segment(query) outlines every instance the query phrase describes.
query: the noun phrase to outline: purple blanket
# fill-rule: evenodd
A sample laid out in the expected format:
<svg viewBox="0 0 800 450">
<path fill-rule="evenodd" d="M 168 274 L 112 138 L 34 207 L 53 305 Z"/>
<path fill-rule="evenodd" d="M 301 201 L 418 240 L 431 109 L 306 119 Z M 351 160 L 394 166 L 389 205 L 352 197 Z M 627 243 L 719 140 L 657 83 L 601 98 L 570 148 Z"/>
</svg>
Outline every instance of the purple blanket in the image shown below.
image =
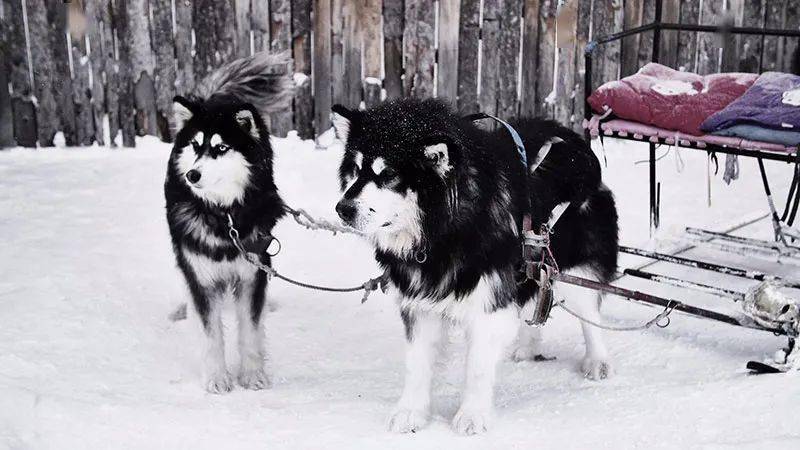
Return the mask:
<svg viewBox="0 0 800 450">
<path fill-rule="evenodd" d="M 761 75 L 751 87 L 739 98 L 720 111 L 707 118 L 701 126 L 701 130 L 708 132 L 718 131 L 732 126 L 746 124 L 755 125 L 773 129 L 794 130 L 800 130 L 800 76 L 775 72 L 768 72 Z"/>
</svg>

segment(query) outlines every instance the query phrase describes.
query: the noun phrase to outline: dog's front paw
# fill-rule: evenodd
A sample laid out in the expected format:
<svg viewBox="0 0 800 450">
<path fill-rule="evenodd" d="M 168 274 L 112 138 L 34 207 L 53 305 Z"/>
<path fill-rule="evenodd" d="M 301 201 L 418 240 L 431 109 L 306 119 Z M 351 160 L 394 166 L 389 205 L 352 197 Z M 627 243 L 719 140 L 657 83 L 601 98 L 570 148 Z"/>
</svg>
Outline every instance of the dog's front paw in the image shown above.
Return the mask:
<svg viewBox="0 0 800 450">
<path fill-rule="evenodd" d="M 586 356 L 583 360 L 581 366 L 581 370 L 585 377 L 592 380 L 600 380 L 610 378 L 614 375 L 614 368 L 610 361 L 604 357 L 596 357 Z"/>
<path fill-rule="evenodd" d="M 490 409 L 475 409 L 462 406 L 456 414 L 452 422 L 452 427 L 455 432 L 462 435 L 474 435 L 484 433 L 488 431 L 491 413 Z"/>
<path fill-rule="evenodd" d="M 388 423 L 389 430 L 396 433 L 412 433 L 426 426 L 428 422 L 428 414 L 426 411 L 403 408 L 398 408 L 390 417 Z"/>
<path fill-rule="evenodd" d="M 269 377 L 263 369 L 264 368 L 258 368 L 256 369 L 249 369 L 241 371 L 238 376 L 238 381 L 239 385 L 246 389 L 255 390 L 269 389 L 272 385 Z"/>
<path fill-rule="evenodd" d="M 233 383 L 230 374 L 226 371 L 221 372 L 210 375 L 206 382 L 206 391 L 213 394 L 224 394 L 230 392 L 233 388 Z"/>
</svg>

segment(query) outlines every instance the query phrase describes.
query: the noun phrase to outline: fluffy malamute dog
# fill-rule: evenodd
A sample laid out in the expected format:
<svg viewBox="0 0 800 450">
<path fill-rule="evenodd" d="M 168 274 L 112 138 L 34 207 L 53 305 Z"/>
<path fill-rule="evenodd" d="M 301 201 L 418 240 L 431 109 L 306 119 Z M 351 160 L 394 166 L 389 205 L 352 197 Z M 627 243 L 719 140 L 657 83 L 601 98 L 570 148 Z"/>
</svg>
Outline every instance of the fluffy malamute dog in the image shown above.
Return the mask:
<svg viewBox="0 0 800 450">
<path fill-rule="evenodd" d="M 223 393 L 232 390 L 232 381 L 225 362 L 221 311 L 223 299 L 227 293 L 233 293 L 238 319 L 238 341 L 241 360 L 238 375 L 238 384 L 249 389 L 261 389 L 270 386 L 264 367 L 265 350 L 261 319 L 265 301 L 267 276 L 245 261 L 231 242 L 228 234 L 227 215 L 231 215 L 245 245 L 252 244 L 259 234 L 269 234 L 276 222 L 284 213 L 284 206 L 273 180 L 273 153 L 262 115 L 288 107 L 292 97 L 292 80 L 286 75 L 277 75 L 275 68 L 289 63 L 285 56 L 261 53 L 231 63 L 214 72 L 202 85 L 197 96 L 174 98 L 174 117 L 177 134 L 167 170 L 165 189 L 167 219 L 178 266 L 184 275 L 196 310 L 201 320 L 207 339 L 204 357 L 205 387 L 211 393 Z M 263 255 L 263 262 L 269 263 L 269 256 Z"/>
<path fill-rule="evenodd" d="M 347 144 L 340 168 L 342 197 L 335 209 L 345 223 L 365 233 L 374 245 L 377 262 L 387 270 L 396 291 L 407 339 L 405 388 L 388 425 L 393 431 L 411 432 L 425 425 L 429 417 L 431 376 L 444 321 L 458 322 L 465 327 L 468 343 L 465 386 L 461 406 L 452 422 L 454 430 L 465 435 L 485 432 L 492 410 L 496 365 L 519 334 L 519 343 L 514 355 L 518 360 L 537 356 L 538 334 L 519 319 L 527 317 L 523 309 L 536 292 L 536 286 L 520 275 L 521 253 L 520 227 L 529 197 L 535 229 L 548 220 L 553 207 L 564 202 L 571 202 L 553 230 L 551 248 L 562 271 L 607 282 L 617 268 L 618 240 L 617 214 L 612 193 L 602 184 L 600 164 L 583 138 L 551 121 L 524 119 L 512 122 L 525 143 L 528 161 L 531 165 L 544 144 L 555 141 L 549 153 L 535 172 L 525 168 L 507 129 L 488 132 L 457 116 L 441 101 L 407 99 L 386 103 L 365 111 L 349 110 L 337 104 L 333 116 L 337 136 Z M 585 376 L 597 379 L 612 375 L 608 353 L 597 328 L 582 326 L 587 350 L 581 367 Z M 570 308 L 591 319 L 599 319 L 599 301 L 597 292 L 558 283 L 554 286 L 556 298 L 566 300 Z"/>
</svg>

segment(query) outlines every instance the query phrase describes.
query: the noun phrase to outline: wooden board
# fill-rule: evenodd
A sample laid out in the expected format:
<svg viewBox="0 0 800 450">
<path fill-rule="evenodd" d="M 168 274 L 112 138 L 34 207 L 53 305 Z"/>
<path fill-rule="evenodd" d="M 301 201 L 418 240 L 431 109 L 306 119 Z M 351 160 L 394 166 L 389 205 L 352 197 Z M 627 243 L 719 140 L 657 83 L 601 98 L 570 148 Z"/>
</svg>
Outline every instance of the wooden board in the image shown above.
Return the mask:
<svg viewBox="0 0 800 450">
<path fill-rule="evenodd" d="M 500 40 L 502 0 L 483 0 L 483 4 L 481 32 L 481 54 L 480 77 L 478 100 L 479 107 L 481 112 L 492 115 L 497 115 L 498 79 L 501 70 L 500 65 L 501 56 L 499 51 Z M 495 126 L 490 121 L 487 125 Z"/>
<path fill-rule="evenodd" d="M 46 2 L 45 0 L 27 0 L 28 12 L 29 47 L 33 72 L 33 85 L 36 98 L 36 114 L 37 134 L 39 145 L 45 147 L 53 145 L 55 133 L 62 130 L 67 145 L 77 145 L 74 108 L 72 97 L 72 79 L 70 71 L 69 52 L 66 37 L 66 6 L 61 3 Z"/>
<path fill-rule="evenodd" d="M 574 120 L 572 123 L 574 131 L 581 133 L 583 132 L 582 120 L 585 116 L 585 96 L 586 96 L 584 83 L 585 67 L 585 48 L 589 38 L 589 33 L 591 17 L 592 0 L 578 0 L 578 6 L 576 30 L 576 44 L 575 73 L 574 77 L 575 83 L 575 91 L 573 99 L 573 114 Z"/>
<path fill-rule="evenodd" d="M 462 0 L 460 5 L 458 58 L 457 89 L 457 106 L 460 113 L 465 114 L 477 112 L 479 108 L 477 95 L 478 91 L 477 87 L 480 29 L 480 0 Z"/>
<path fill-rule="evenodd" d="M 460 6 L 460 0 L 440 0 L 439 6 L 438 33 L 437 83 L 437 96 L 448 102 L 453 107 L 457 107 L 458 87 L 458 66 Z"/>
<path fill-rule="evenodd" d="M 360 3 L 355 1 L 345 1 L 342 6 L 342 63 L 343 67 L 341 79 L 342 93 L 342 103 L 349 108 L 358 108 L 362 98 L 362 84 L 361 80 L 362 66 L 361 56 L 362 46 L 360 28 Z"/>
<path fill-rule="evenodd" d="M 433 96 L 434 91 L 435 37 L 435 19 L 433 2 L 425 0 L 405 0 L 405 26 L 403 43 L 404 49 L 404 56 L 405 76 L 403 80 L 404 95 L 410 97 L 427 98 Z"/>
<path fill-rule="evenodd" d="M 10 90 L 0 88 L 0 149 L 11 147 L 15 146 L 13 123 L 13 114 L 11 100 Z M 11 64 L 9 56 L 8 43 L 10 39 L 9 30 L 10 26 L 9 24 L 10 18 L 8 13 L 4 13 L 0 18 L 0 42 L 4 43 L 0 48 L 0 87 L 8 87 L 10 83 L 10 76 Z M 0 8 L 6 8 L 5 4 L 0 3 Z"/>
<path fill-rule="evenodd" d="M 102 0 L 84 0 L 85 12 L 87 19 L 86 39 L 89 44 L 89 62 L 92 75 L 91 92 L 91 106 L 94 125 L 94 140 L 100 145 L 106 145 L 103 127 L 104 117 L 106 113 L 105 104 L 105 89 L 104 85 L 105 69 L 105 56 L 103 48 L 103 29 L 106 25 L 103 21 L 101 10 L 104 6 Z"/>
<path fill-rule="evenodd" d="M 294 104 L 293 127 L 301 138 L 305 139 L 314 138 L 313 125 L 313 106 L 311 78 L 312 74 L 311 47 L 311 0 L 292 0 L 292 51 L 294 62 L 295 82 L 296 80 Z"/>
<path fill-rule="evenodd" d="M 313 7 L 314 15 L 313 82 L 314 104 L 314 128 L 317 136 L 330 128 L 330 113 L 332 100 L 331 81 L 331 0 L 314 0 Z"/>
<path fill-rule="evenodd" d="M 660 63 L 672 68 L 678 68 L 678 31 L 663 30 L 661 34 L 660 59 Z M 665 23 L 680 23 L 680 0 L 663 0 L 662 9 L 662 21 Z"/>
<path fill-rule="evenodd" d="M 539 40 L 536 88 L 535 107 L 535 113 L 539 116 L 552 118 L 554 114 L 554 108 L 553 104 L 550 100 L 554 100 L 554 95 L 555 45 L 555 19 L 557 11 L 556 2 L 548 2 L 546 1 L 541 3 L 539 15 Z"/>
<path fill-rule="evenodd" d="M 576 36 L 576 22 L 557 20 L 556 26 L 557 36 L 556 44 L 557 50 L 557 56 L 555 77 L 555 91 L 554 118 L 563 125 L 572 128 L 574 119 L 573 114 L 576 79 L 574 70 L 576 54 L 576 42 L 573 38 L 563 42 L 557 37 L 563 34 L 567 36 Z M 573 0 L 573 2 L 559 9 L 559 13 L 563 14 L 563 8 L 573 8 L 577 19 L 577 10 L 578 4 L 577 0 Z M 558 29 L 563 25 L 567 30 Z M 569 11 L 570 15 L 574 13 Z"/>
<path fill-rule="evenodd" d="M 720 58 L 721 38 L 720 34 L 702 33 L 698 38 L 697 72 L 702 75 L 720 72 Z M 700 15 L 700 20 L 703 25 L 721 25 L 723 14 L 723 0 L 704 0 Z"/>
<path fill-rule="evenodd" d="M 678 33 L 677 67 L 686 71 L 694 72 L 696 68 L 698 38 L 701 33 L 683 31 Z M 700 2 L 696 0 L 681 0 L 680 5 L 680 23 L 685 24 L 699 24 Z"/>
<path fill-rule="evenodd" d="M 383 28 L 384 50 L 384 69 L 385 73 L 383 84 L 386 94 L 387 99 L 392 99 L 401 97 L 403 91 L 401 78 L 403 67 L 402 45 L 404 22 L 404 0 L 383 0 Z"/>
<path fill-rule="evenodd" d="M 119 108 L 118 116 L 122 135 L 122 145 L 126 147 L 135 147 L 136 130 L 134 116 L 135 118 L 134 91 L 133 76 L 131 72 L 131 51 L 132 39 L 122 37 L 130 36 L 128 0 L 116 0 L 114 11 L 114 20 L 116 35 L 121 37 L 118 41 L 118 62 L 116 66 L 118 77 L 117 89 Z"/>
<path fill-rule="evenodd" d="M 497 88 L 497 113 L 501 119 L 509 119 L 516 116 L 518 111 L 518 87 L 521 19 L 523 0 L 505 0 L 500 15 L 500 21 L 501 27 L 498 41 L 499 47 L 496 52 L 500 55 Z"/>
<path fill-rule="evenodd" d="M 638 71 L 640 67 L 639 54 L 639 49 L 642 37 L 642 33 L 640 33 L 623 39 L 621 49 L 622 58 L 621 69 L 621 76 L 628 76 Z M 644 0 L 627 0 L 624 5 L 624 11 L 623 28 L 626 30 L 638 27 L 644 24 L 643 20 L 644 16 Z"/>
</svg>

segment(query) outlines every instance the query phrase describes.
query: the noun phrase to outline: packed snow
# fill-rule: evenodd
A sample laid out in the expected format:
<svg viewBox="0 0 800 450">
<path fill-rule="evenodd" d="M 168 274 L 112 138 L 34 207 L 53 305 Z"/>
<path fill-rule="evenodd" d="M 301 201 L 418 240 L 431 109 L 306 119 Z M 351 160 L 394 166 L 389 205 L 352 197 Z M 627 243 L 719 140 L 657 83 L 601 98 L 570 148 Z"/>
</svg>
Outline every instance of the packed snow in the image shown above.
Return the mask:
<svg viewBox="0 0 800 450">
<path fill-rule="evenodd" d="M 18 149 L 0 152 L 0 421 L 0 449 L 177 448 L 208 449 L 269 448 L 535 448 L 582 449 L 611 448 L 800 449 L 800 377 L 795 373 L 749 377 L 743 367 L 748 360 L 769 358 L 786 340 L 769 334 L 674 314 L 669 328 L 606 334 L 618 375 L 600 382 L 586 380 L 576 370 L 584 348 L 578 323 L 558 308 L 545 329 L 545 354 L 557 357 L 551 362 L 502 362 L 496 393 L 497 415 L 489 434 L 467 438 L 454 435 L 448 424 L 457 409 L 463 369 L 464 337 L 456 328 L 451 331 L 434 386 L 432 424 L 414 434 L 396 435 L 386 431 L 386 420 L 402 388 L 404 335 L 397 308 L 388 295 L 376 293 L 362 306 L 359 294 L 335 294 L 304 290 L 276 280 L 270 286 L 266 326 L 274 388 L 262 391 L 235 390 L 227 395 L 208 395 L 201 384 L 200 355 L 203 340 L 196 316 L 174 323 L 166 317 L 188 299 L 168 241 L 162 186 L 170 146 L 144 137 L 136 149 Z M 606 140 L 604 149 L 596 142 L 599 158 L 607 161 L 604 177 L 618 198 L 623 243 L 667 250 L 681 246 L 683 225 L 722 230 L 765 215 L 766 205 L 754 161 L 742 159 L 742 176 L 729 187 L 713 175 L 709 208 L 706 154 L 685 149 L 679 153 L 686 166 L 679 173 L 675 149 L 657 164 L 662 188 L 662 227 L 655 241 L 649 238 L 647 203 L 647 164 L 634 164 L 648 155 L 644 146 Z M 354 237 L 304 230 L 287 217 L 275 230 L 284 247 L 274 266 L 291 277 L 329 285 L 356 285 L 379 273 L 367 244 Z M 338 193 L 336 175 L 341 145 L 324 149 L 293 137 L 275 140 L 277 184 L 288 204 L 332 220 Z M 739 312 L 739 305 L 710 295 L 623 278 L 618 283 L 730 313 Z M 640 324 L 661 311 L 609 297 L 602 308 L 606 322 L 618 325 Z M 684 254 L 799 277 L 797 266 L 694 249 Z M 745 291 L 751 282 L 659 263 L 648 270 Z M 774 190 L 784 196 L 791 176 L 790 165 L 769 163 Z M 763 219 L 736 232 L 768 239 L 771 225 Z M 229 366 L 236 367 L 235 339 L 228 339 Z M 625 257 L 622 266 L 642 265 L 642 258 Z M 234 330 L 233 311 L 226 311 L 227 330 Z"/>
</svg>

